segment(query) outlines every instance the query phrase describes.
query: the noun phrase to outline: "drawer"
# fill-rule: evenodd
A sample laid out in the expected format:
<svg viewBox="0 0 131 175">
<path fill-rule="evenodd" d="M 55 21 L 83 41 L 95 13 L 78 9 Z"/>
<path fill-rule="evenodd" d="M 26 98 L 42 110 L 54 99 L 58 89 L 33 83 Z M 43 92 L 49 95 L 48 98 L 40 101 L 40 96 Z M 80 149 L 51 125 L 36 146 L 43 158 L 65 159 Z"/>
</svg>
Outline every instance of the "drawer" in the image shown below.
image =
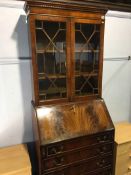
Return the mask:
<svg viewBox="0 0 131 175">
<path fill-rule="evenodd" d="M 131 163 L 128 167 L 127 175 L 131 175 Z"/>
<path fill-rule="evenodd" d="M 102 169 L 101 169 L 97 171 L 89 172 L 90 173 L 78 174 L 81 175 L 112 175 L 112 171 L 111 168 L 105 168 L 107 169 L 104 168 Z M 42 175 L 70 175 L 69 172 L 69 167 L 68 169 L 61 171 L 56 171 L 52 173 L 44 174 Z M 74 175 L 76 175 L 75 173 Z"/>
<path fill-rule="evenodd" d="M 113 157 L 112 155 L 108 155 L 108 156 L 93 158 L 90 159 L 86 161 L 84 161 L 80 163 L 80 162 L 76 164 L 72 164 L 71 166 L 67 166 L 70 168 L 64 168 L 62 167 L 60 168 L 64 170 L 60 171 L 64 173 L 64 175 L 68 174 L 69 175 L 80 175 L 84 174 L 83 175 L 90 172 L 99 170 L 100 169 L 108 167 L 112 165 L 112 161 Z M 47 172 L 50 172 L 49 175 L 50 173 L 51 175 L 51 171 L 45 171 L 45 174 L 48 174 Z"/>
<path fill-rule="evenodd" d="M 86 147 L 89 145 L 94 145 L 102 143 L 104 144 L 105 143 L 113 141 L 113 137 L 114 137 L 112 132 L 106 132 L 105 134 L 95 135 L 91 135 L 87 137 L 82 137 L 75 139 L 70 140 L 68 141 L 60 142 L 56 144 L 52 144 L 47 146 L 41 146 L 41 153 L 43 158 L 45 158 L 62 153 L 67 152 L 71 150 L 74 150 Z"/>
<path fill-rule="evenodd" d="M 116 169 L 115 175 L 131 175 L 131 170 L 129 169 L 124 170 L 126 169 L 118 169 L 117 171 Z"/>
<path fill-rule="evenodd" d="M 95 171 L 83 174 L 81 175 L 113 175 L 112 170 L 111 168 L 105 168 L 107 169 L 103 168 L 101 169 L 100 169 L 97 171 Z"/>
<path fill-rule="evenodd" d="M 111 143 L 109 144 L 105 144 L 103 145 L 101 144 L 96 147 L 97 146 L 93 146 L 87 149 L 88 148 L 84 149 L 81 149 L 76 151 L 68 152 L 65 154 L 60 154 L 57 156 L 50 158 L 44 159 L 43 161 L 44 169 L 49 169 L 56 168 L 60 166 L 63 166 L 71 164 L 79 161 L 88 159 L 92 157 L 101 156 L 105 154 L 112 153 L 113 151 L 113 144 Z"/>
<path fill-rule="evenodd" d="M 110 169 L 103 170 L 102 168 L 102 170 L 94 172 L 93 172 L 86 174 L 82 174 L 85 175 L 113 175 L 112 170 Z"/>
<path fill-rule="evenodd" d="M 119 155 L 116 159 L 116 175 L 121 175 L 130 174 L 131 175 L 131 157 L 128 156 L 130 155 L 124 154 L 123 155 Z"/>
<path fill-rule="evenodd" d="M 117 145 L 116 158 L 116 163 L 115 174 L 118 175 L 131 175 L 131 143 L 122 143 L 124 144 Z"/>
<path fill-rule="evenodd" d="M 130 158 L 129 154 L 125 154 L 121 155 L 116 158 L 117 162 L 117 164 L 120 164 L 118 165 L 125 163 L 123 164 L 130 165 L 131 165 L 131 156 Z"/>
<path fill-rule="evenodd" d="M 125 143 L 118 145 L 117 146 L 117 156 L 123 155 L 128 154 L 126 155 L 131 155 L 131 142 L 127 143 Z"/>
<path fill-rule="evenodd" d="M 101 168 L 103 168 L 112 164 L 112 155 L 108 156 L 106 156 L 102 158 L 103 157 L 99 158 L 96 158 L 98 159 L 94 158 L 89 160 L 89 161 L 81 163 L 80 165 L 75 166 L 71 169 L 70 170 L 70 174 L 72 175 L 76 174 L 74 175 L 79 175 L 84 174 L 88 172 L 95 171 Z"/>
</svg>

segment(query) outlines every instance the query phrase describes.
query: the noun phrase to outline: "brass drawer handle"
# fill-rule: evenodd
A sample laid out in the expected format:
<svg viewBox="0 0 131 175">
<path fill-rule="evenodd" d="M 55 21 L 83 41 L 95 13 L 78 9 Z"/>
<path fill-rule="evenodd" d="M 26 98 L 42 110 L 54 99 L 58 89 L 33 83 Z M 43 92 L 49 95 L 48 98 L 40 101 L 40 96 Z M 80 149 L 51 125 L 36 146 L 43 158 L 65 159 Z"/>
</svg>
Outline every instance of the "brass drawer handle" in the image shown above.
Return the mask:
<svg viewBox="0 0 131 175">
<path fill-rule="evenodd" d="M 96 163 L 97 165 L 97 166 L 101 167 L 105 164 L 105 160 L 104 159 Z"/>
<path fill-rule="evenodd" d="M 55 166 L 59 166 L 63 164 L 64 162 L 64 157 L 56 157 L 54 161 Z"/>
<path fill-rule="evenodd" d="M 48 148 L 48 155 L 50 155 L 60 153 L 63 151 L 64 147 L 62 146 L 55 146 L 51 148 Z"/>
<path fill-rule="evenodd" d="M 107 147 L 105 146 L 102 147 L 97 149 L 97 151 L 99 154 L 103 154 L 107 151 Z"/>
<path fill-rule="evenodd" d="M 105 135 L 102 137 L 97 137 L 97 141 L 100 143 L 102 143 L 106 141 L 107 141 L 108 137 Z"/>
<path fill-rule="evenodd" d="M 57 152 L 56 148 L 54 146 L 51 150 L 51 153 L 56 154 Z"/>
<path fill-rule="evenodd" d="M 129 165 L 128 170 L 131 171 L 131 166 L 130 167 Z"/>
</svg>

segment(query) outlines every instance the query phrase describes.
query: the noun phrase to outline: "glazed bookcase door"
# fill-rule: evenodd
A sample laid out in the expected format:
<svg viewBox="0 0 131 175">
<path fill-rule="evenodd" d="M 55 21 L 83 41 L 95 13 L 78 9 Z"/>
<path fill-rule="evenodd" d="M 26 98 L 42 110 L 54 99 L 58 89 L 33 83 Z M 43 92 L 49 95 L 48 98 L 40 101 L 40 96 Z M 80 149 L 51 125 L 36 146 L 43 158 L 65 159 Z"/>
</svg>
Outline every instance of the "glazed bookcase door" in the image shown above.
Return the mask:
<svg viewBox="0 0 131 175">
<path fill-rule="evenodd" d="M 102 42 L 100 38 L 101 38 L 101 31 L 102 27 L 100 23 L 99 22 L 95 22 L 95 23 L 92 21 L 86 22 L 86 20 L 76 20 L 74 26 L 75 26 L 74 33 L 74 39 L 75 37 L 74 46 L 74 97 L 77 98 L 87 98 L 90 96 L 99 96 L 100 92 L 100 81 L 101 83 L 100 76 L 100 70 L 102 69 L 100 63 L 101 58 L 102 60 L 102 53 L 101 55 L 102 50 L 101 48 Z"/>
<path fill-rule="evenodd" d="M 37 91 L 38 101 L 41 102 L 52 101 L 67 100 L 68 96 L 68 88 L 67 86 L 69 78 L 68 77 L 68 60 L 67 62 L 68 48 L 67 44 L 68 38 L 67 33 L 69 33 L 68 30 L 68 24 L 66 19 L 65 18 L 45 17 L 38 17 L 34 20 L 35 32 L 35 60 L 37 67 L 35 71 L 36 77 L 38 83 L 37 87 Z"/>
<path fill-rule="evenodd" d="M 49 16 L 41 16 L 33 16 L 30 21 L 31 26 L 32 52 L 33 70 L 34 78 L 35 96 L 35 100 L 36 104 L 50 104 L 71 101 L 75 101 L 78 99 L 85 99 L 92 98 L 101 97 L 102 72 L 103 52 L 103 45 L 104 25 L 101 20 L 94 20 L 80 19 Z"/>
</svg>

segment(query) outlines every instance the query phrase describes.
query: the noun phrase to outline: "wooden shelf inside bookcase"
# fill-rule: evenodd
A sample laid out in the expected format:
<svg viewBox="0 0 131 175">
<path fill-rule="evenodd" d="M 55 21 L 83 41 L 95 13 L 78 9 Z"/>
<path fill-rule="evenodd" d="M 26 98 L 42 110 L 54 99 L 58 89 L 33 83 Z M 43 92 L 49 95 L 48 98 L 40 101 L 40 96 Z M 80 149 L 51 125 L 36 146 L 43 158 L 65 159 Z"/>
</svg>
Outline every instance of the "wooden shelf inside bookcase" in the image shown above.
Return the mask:
<svg viewBox="0 0 131 175">
<path fill-rule="evenodd" d="M 38 79 L 40 80 L 48 78 L 47 77 L 52 79 L 61 78 L 66 78 L 66 75 L 57 75 L 59 74 L 54 75 L 48 74 L 49 75 L 45 74 L 47 75 L 41 73 L 37 75 L 39 75 Z M 75 77 L 88 76 L 93 77 L 91 76 L 95 77 L 93 76 L 98 76 L 98 73 L 94 72 L 92 73 L 83 73 L 79 74 L 77 73 L 76 72 Z"/>
<path fill-rule="evenodd" d="M 44 95 L 51 94 L 54 93 L 52 94 L 56 93 L 60 93 L 58 92 L 65 93 L 66 92 L 66 88 L 58 88 L 58 90 L 55 89 L 57 88 L 51 88 L 45 91 L 40 91 L 39 95 Z"/>
<path fill-rule="evenodd" d="M 37 52 L 35 53 L 56 53 L 60 52 L 61 53 L 65 53 L 65 50 L 59 50 L 59 48 L 57 52 L 57 50 L 46 50 L 46 51 L 43 49 L 39 49 L 35 51 Z M 75 53 L 90 53 L 95 52 L 93 53 L 98 53 L 101 51 L 99 50 L 84 50 L 78 49 L 80 50 L 75 50 Z"/>
</svg>

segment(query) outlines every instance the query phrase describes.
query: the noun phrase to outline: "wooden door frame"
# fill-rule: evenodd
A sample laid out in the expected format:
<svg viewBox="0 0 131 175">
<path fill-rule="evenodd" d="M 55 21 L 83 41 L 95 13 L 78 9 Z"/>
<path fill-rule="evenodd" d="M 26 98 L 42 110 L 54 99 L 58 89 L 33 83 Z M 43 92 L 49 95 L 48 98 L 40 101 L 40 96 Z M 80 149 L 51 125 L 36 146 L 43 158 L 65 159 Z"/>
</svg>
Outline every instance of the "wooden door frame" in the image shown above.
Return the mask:
<svg viewBox="0 0 131 175">
<path fill-rule="evenodd" d="M 74 26 L 75 26 L 75 23 L 79 23 L 94 24 L 99 24 L 100 26 L 100 47 L 99 60 L 99 64 L 98 62 L 99 66 L 98 79 L 98 94 L 94 95 L 96 94 L 81 96 L 75 96 L 75 53 L 74 55 L 75 49 L 74 51 L 75 47 L 75 30 L 73 26 L 71 30 L 72 32 L 72 36 L 71 41 L 72 45 L 71 49 L 72 47 L 72 52 L 71 56 L 72 54 L 71 60 L 72 58 L 72 64 L 74 65 L 72 65 L 74 72 L 72 74 L 73 78 L 72 76 L 72 85 L 73 83 L 72 88 L 73 88 L 72 91 L 73 91 L 72 94 L 72 101 L 83 100 L 85 100 L 97 98 L 102 98 L 102 81 L 103 65 L 103 54 L 104 38 L 104 24 L 105 22 L 104 17 L 102 14 L 101 18 L 97 19 L 91 19 L 81 18 L 77 18 L 71 19 L 71 25 Z"/>
<path fill-rule="evenodd" d="M 68 18 L 64 17 L 53 16 L 43 15 L 31 15 L 29 16 L 29 20 L 31 35 L 31 41 L 32 59 L 33 76 L 34 88 L 34 97 L 35 105 L 40 105 L 47 104 L 47 105 L 52 103 L 53 104 L 64 102 L 67 102 L 70 96 L 70 86 L 69 88 L 70 82 L 70 72 L 69 68 L 70 62 L 69 63 L 70 59 L 70 24 Z M 63 98 L 47 100 L 40 101 L 39 96 L 39 89 L 38 72 L 37 62 L 36 47 L 36 39 L 35 26 L 35 22 L 36 20 L 47 21 L 66 22 L 66 26 L 67 30 L 66 35 L 66 56 L 67 72 L 66 81 L 67 93 L 67 97 L 62 99 Z"/>
</svg>

